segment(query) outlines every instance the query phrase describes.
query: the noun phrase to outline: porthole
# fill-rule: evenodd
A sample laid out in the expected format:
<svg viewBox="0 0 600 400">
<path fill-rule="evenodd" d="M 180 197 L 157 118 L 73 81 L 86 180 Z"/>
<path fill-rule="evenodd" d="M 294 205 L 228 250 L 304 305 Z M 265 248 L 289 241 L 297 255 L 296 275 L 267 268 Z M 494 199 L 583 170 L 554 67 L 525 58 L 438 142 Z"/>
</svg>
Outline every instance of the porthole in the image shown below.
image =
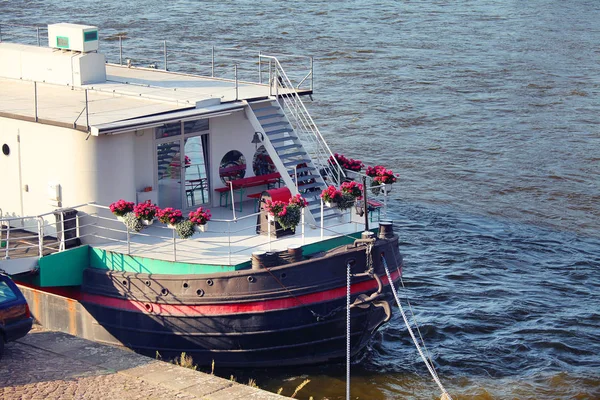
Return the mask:
<svg viewBox="0 0 600 400">
<path fill-rule="evenodd" d="M 276 172 L 276 168 L 271 158 L 266 150 L 264 146 L 260 146 L 256 151 L 254 155 L 252 165 L 253 171 L 256 176 L 264 175 Z"/>
<path fill-rule="evenodd" d="M 161 291 L 161 295 L 165 296 L 169 294 L 169 290 L 167 288 L 163 288 Z"/>
<path fill-rule="evenodd" d="M 184 282 L 183 284 L 183 288 L 187 289 L 189 286 L 187 282 Z"/>
<path fill-rule="evenodd" d="M 213 280 L 210 279 L 209 278 L 206 282 L 208 286 L 212 286 L 214 284 Z"/>
<path fill-rule="evenodd" d="M 7 156 L 10 154 L 10 148 L 7 144 L 3 144 L 2 149 L 3 154 Z"/>
<path fill-rule="evenodd" d="M 200 297 L 204 296 L 204 292 L 205 294 L 204 290 L 200 289 L 199 288 L 196 292 L 196 294 Z"/>
<path fill-rule="evenodd" d="M 230 181 L 239 179 L 244 178 L 246 171 L 246 162 L 245 158 L 242 153 L 236 150 L 232 150 L 227 153 L 222 159 L 220 163 L 219 170 L 219 174 L 221 181 L 225 184 Z"/>
<path fill-rule="evenodd" d="M 248 276 L 247 278 L 248 282 L 252 283 L 255 282 L 255 278 L 252 276 Z"/>
</svg>

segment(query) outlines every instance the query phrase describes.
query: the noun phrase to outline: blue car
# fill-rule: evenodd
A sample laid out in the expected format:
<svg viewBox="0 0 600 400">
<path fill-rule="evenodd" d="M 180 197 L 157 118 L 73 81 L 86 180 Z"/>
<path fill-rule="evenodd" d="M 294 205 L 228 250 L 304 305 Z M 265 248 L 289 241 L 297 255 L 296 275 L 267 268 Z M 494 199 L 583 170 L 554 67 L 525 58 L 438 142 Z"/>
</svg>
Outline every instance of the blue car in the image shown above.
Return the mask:
<svg viewBox="0 0 600 400">
<path fill-rule="evenodd" d="M 24 336 L 31 330 L 33 321 L 27 302 L 22 293 L 9 276 L 0 271 L 0 359 L 3 354 L 5 343 L 16 340 Z"/>
</svg>

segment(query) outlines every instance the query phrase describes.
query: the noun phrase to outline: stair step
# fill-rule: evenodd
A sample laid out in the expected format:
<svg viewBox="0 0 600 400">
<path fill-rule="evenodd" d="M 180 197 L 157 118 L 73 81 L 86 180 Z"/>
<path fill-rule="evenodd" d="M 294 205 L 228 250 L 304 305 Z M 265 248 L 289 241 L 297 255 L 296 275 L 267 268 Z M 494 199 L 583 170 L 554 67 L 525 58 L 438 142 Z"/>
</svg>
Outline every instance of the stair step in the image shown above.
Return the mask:
<svg viewBox="0 0 600 400">
<path fill-rule="evenodd" d="M 294 157 L 303 156 L 307 154 L 305 151 L 299 151 L 297 152 L 289 153 L 279 154 L 280 159 L 286 159 Z"/>
<path fill-rule="evenodd" d="M 284 136 L 286 137 L 274 138 L 273 139 L 269 138 L 269 139 L 271 143 L 276 143 L 280 142 L 289 141 L 297 139 L 297 137 L 293 136 Z"/>
<path fill-rule="evenodd" d="M 338 214 L 334 213 L 335 214 L 325 215 L 324 214 L 323 219 L 324 221 L 336 218 L 338 217 Z M 319 215 L 319 219 L 320 221 L 320 217 Z"/>
<path fill-rule="evenodd" d="M 290 176 L 294 175 L 294 172 L 295 172 L 298 174 L 305 172 L 313 171 L 316 169 L 313 167 L 309 167 L 309 166 L 307 167 L 302 167 L 298 168 L 294 171 L 294 169 L 288 170 L 288 172 Z"/>
<path fill-rule="evenodd" d="M 282 116 L 282 114 L 277 113 L 275 114 L 270 114 L 262 116 L 257 116 L 257 118 L 259 121 L 262 120 L 266 120 L 276 118 L 278 118 Z"/>
<path fill-rule="evenodd" d="M 301 191 L 310 189 L 323 186 L 320 184 L 322 183 L 317 182 L 313 183 L 307 184 L 302 184 L 297 186 L 298 190 Z"/>
<path fill-rule="evenodd" d="M 294 130 L 291 128 L 281 128 L 283 129 L 279 129 L 270 131 L 265 131 L 265 133 L 269 136 L 278 134 L 282 133 L 291 132 Z"/>
<path fill-rule="evenodd" d="M 301 160 L 294 160 L 283 163 L 284 166 L 288 167 L 293 166 L 304 163 L 308 163 L 310 161 L 303 159 L 299 159 Z"/>
<path fill-rule="evenodd" d="M 279 151 L 283 151 L 294 148 L 301 149 L 302 147 L 298 144 L 293 144 L 289 145 L 285 145 L 277 147 L 274 148 L 279 152 Z"/>
<path fill-rule="evenodd" d="M 317 175 L 312 175 L 312 174 L 310 175 L 298 176 L 298 182 L 302 182 L 310 180 L 318 179 L 321 176 Z"/>
<path fill-rule="evenodd" d="M 288 122 L 284 120 L 281 120 L 279 121 L 263 124 L 260 125 L 264 128 L 277 126 L 286 125 L 288 124 Z"/>
<path fill-rule="evenodd" d="M 253 112 L 255 113 L 259 112 L 268 111 L 279 110 L 279 107 L 274 106 L 270 105 L 268 106 L 257 108 L 253 108 Z"/>
</svg>

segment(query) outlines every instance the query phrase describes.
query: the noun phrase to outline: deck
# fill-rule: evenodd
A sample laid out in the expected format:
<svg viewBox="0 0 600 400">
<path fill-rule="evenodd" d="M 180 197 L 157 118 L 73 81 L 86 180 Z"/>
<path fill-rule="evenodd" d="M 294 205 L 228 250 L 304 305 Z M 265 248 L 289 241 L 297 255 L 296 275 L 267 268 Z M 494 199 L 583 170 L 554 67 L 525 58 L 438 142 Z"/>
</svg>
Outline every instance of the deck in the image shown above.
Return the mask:
<svg viewBox="0 0 600 400">
<path fill-rule="evenodd" d="M 228 207 L 217 207 L 211 209 L 213 215 L 206 232 L 200 232 L 188 239 L 180 239 L 174 230 L 156 221 L 138 233 L 130 233 L 128 241 L 125 226 L 113 216 L 105 217 L 95 214 L 80 214 L 79 222 L 82 232 L 89 232 L 81 238 L 83 243 L 91 243 L 94 248 L 145 258 L 194 264 L 226 265 L 234 265 L 249 261 L 253 252 L 285 250 L 291 246 L 304 245 L 355 233 L 365 229 L 361 219 L 348 209 L 342 219 L 336 218 L 325 221 L 323 230 L 315 226 L 304 225 L 304 234 L 301 224 L 297 228 L 295 234 L 278 238 L 256 233 L 257 215 L 254 211 L 254 199 L 243 203 L 244 212 L 234 211 Z M 37 234 L 12 227 L 10 231 L 9 251 L 4 247 L 0 249 L 0 260 L 7 255 L 11 259 L 39 257 L 39 243 Z M 58 251 L 60 244 L 54 237 L 44 236 L 43 255 L 47 255 Z M 2 232 L 2 238 L 6 240 L 6 226 Z"/>
<path fill-rule="evenodd" d="M 320 228 L 305 224 L 303 236 L 301 225 L 297 227 L 295 234 L 278 238 L 256 233 L 257 220 L 253 202 L 244 202 L 243 213 L 236 211 L 236 220 L 234 221 L 233 211 L 225 206 L 211 209 L 213 215 L 206 232 L 197 233 L 190 239 L 179 239 L 173 229 L 157 222 L 137 234 L 130 234 L 131 242 L 107 242 L 93 246 L 101 249 L 148 258 L 197 264 L 234 265 L 249 261 L 254 251 L 267 251 L 284 250 L 291 246 L 315 243 L 320 241 L 354 233 L 364 229 L 364 224 L 357 222 L 350 222 L 350 210 L 341 221 L 337 218 L 325 222 L 322 239 Z M 123 229 L 123 225 L 116 220 L 111 224 L 119 229 Z"/>
<path fill-rule="evenodd" d="M 267 98 L 270 93 L 269 85 L 239 81 L 236 88 L 236 81 L 142 68 L 128 68 L 123 66 L 106 64 L 107 82 L 85 85 L 80 88 L 43 83 L 12 79 L 0 77 L 0 117 L 20 119 L 73 128 L 75 125 L 87 131 L 87 124 L 91 127 L 110 123 L 180 110 L 195 109 L 197 103 L 211 99 L 226 103 L 244 100 Z M 312 90 L 298 90 L 298 94 L 311 94 Z M 86 113 L 86 89 L 88 109 Z M 286 89 L 280 89 L 283 94 Z"/>
</svg>

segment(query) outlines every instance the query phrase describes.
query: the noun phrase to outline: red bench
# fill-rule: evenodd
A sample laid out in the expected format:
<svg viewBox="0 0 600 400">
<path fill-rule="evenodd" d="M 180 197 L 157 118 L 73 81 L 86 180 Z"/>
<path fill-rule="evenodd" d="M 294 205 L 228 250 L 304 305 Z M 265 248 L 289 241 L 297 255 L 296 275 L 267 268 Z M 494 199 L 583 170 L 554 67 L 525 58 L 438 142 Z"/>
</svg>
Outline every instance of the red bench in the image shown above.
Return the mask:
<svg viewBox="0 0 600 400">
<path fill-rule="evenodd" d="M 372 200 L 367 200 L 367 210 L 369 214 L 369 218 L 372 223 L 373 221 L 373 214 L 376 210 L 377 214 L 377 220 L 381 219 L 380 218 L 380 208 L 385 204 Z"/>
<path fill-rule="evenodd" d="M 280 174 L 276 172 L 269 174 L 238 179 L 228 182 L 227 186 L 213 189 L 220 194 L 220 206 L 228 207 L 231 188 L 232 189 L 240 193 L 240 213 L 242 210 L 242 205 L 245 189 L 255 187 L 266 185 L 268 189 L 272 185 L 280 183 Z M 225 203 L 223 206 L 223 199 L 225 199 Z M 230 187 L 229 183 L 231 183 L 231 187 Z"/>
</svg>

